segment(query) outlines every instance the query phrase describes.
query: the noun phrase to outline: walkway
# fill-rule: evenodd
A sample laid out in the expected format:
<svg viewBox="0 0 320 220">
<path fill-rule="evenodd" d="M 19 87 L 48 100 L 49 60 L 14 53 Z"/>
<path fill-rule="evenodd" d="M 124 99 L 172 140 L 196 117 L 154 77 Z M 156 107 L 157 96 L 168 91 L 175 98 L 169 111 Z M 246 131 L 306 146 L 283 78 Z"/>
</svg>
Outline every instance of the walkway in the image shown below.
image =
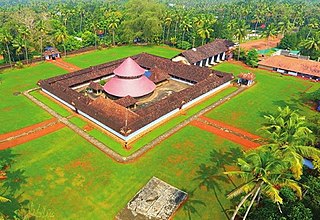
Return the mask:
<svg viewBox="0 0 320 220">
<path fill-rule="evenodd" d="M 232 141 L 236 143 L 240 144 L 247 149 L 253 149 L 258 147 L 261 146 L 260 139 L 261 141 L 261 137 L 255 135 L 243 130 L 224 123 L 222 122 L 201 116 L 195 120 L 190 123 L 192 125 L 215 134 L 221 137 Z"/>
<path fill-rule="evenodd" d="M 61 59 L 55 59 L 57 60 L 53 60 L 47 61 L 55 65 L 68 71 L 69 72 L 73 72 L 79 70 L 81 70 L 81 68 L 70 63 L 68 63 L 64 61 Z"/>
<path fill-rule="evenodd" d="M 4 134 L 0 135 L 0 150 L 2 150 L 16 146 L 27 142 L 38 138 L 45 135 L 56 131 L 64 127 L 65 127 L 65 125 L 61 123 L 60 123 L 54 118 L 53 118 L 37 124 L 23 128 L 19 130 Z"/>
</svg>

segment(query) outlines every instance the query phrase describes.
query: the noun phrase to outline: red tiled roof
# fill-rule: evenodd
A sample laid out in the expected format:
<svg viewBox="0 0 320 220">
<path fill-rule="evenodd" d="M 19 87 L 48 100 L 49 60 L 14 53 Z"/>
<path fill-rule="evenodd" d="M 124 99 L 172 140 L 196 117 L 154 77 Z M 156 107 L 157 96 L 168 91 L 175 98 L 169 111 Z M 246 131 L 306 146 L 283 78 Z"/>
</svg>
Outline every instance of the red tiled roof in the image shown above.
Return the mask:
<svg viewBox="0 0 320 220">
<path fill-rule="evenodd" d="M 132 121 L 136 120 L 139 116 L 135 113 L 128 109 L 120 105 L 109 99 L 101 97 L 99 97 L 88 105 L 96 109 L 101 113 L 102 113 L 104 117 L 115 120 L 123 120 L 127 119 L 129 122 Z"/>
<path fill-rule="evenodd" d="M 216 39 L 216 40 L 210 43 L 203 45 L 199 47 L 195 48 L 182 52 L 182 55 L 192 64 L 202 60 L 205 59 L 209 58 L 221 53 L 229 51 L 229 47 L 235 46 L 234 45 L 234 43 L 228 40 L 224 39 Z"/>
<path fill-rule="evenodd" d="M 240 78 L 247 80 L 254 80 L 255 79 L 255 75 L 252 73 L 241 73 L 237 76 Z"/>
<path fill-rule="evenodd" d="M 114 102 L 124 107 L 128 107 L 134 105 L 137 101 L 136 99 L 130 96 L 125 96 L 125 97 L 115 100 Z"/>
<path fill-rule="evenodd" d="M 47 56 L 55 54 L 60 54 L 60 53 L 56 48 L 53 48 L 49 49 L 45 51 L 44 50 L 43 56 Z"/>
<path fill-rule="evenodd" d="M 159 69 L 158 67 L 155 67 L 150 69 L 151 73 L 151 75 L 149 79 L 155 83 L 158 83 L 166 80 L 170 78 L 169 74 L 163 69 Z"/>
<path fill-rule="evenodd" d="M 280 55 L 275 55 L 277 56 L 272 56 L 264 60 L 259 62 L 258 64 L 263 66 L 279 68 L 281 69 L 299 73 L 311 75 L 315 76 L 320 77 L 320 62 L 319 62 L 308 60 L 299 59 Z"/>
<path fill-rule="evenodd" d="M 87 86 L 90 88 L 97 91 L 99 90 L 103 90 L 102 86 L 98 83 L 96 82 L 91 81 L 89 85 Z"/>
</svg>

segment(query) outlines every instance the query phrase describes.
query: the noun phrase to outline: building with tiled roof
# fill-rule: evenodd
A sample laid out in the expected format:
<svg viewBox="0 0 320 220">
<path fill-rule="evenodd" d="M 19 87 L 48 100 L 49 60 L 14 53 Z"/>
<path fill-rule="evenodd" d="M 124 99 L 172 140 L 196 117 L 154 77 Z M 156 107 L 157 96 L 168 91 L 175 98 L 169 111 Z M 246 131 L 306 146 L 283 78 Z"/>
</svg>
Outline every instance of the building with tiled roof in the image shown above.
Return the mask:
<svg viewBox="0 0 320 220">
<path fill-rule="evenodd" d="M 268 58 L 259 62 L 258 65 L 259 68 L 270 70 L 278 72 L 282 74 L 286 74 L 315 80 L 320 82 L 320 62 L 310 60 L 302 59 L 291 57 L 280 55 L 276 55 Z"/>
<path fill-rule="evenodd" d="M 101 127 L 125 141 L 131 140 L 135 137 L 157 125 L 167 118 L 177 113 L 180 109 L 190 105 L 224 87 L 229 85 L 231 80 L 235 77 L 230 74 L 212 70 L 208 68 L 201 68 L 197 66 L 190 66 L 180 63 L 171 62 L 171 60 L 148 54 L 144 53 L 130 57 L 143 69 L 153 71 L 161 75 L 169 75 L 170 79 L 179 80 L 192 85 L 182 90 L 177 91 L 150 104 L 144 107 L 130 108 L 130 106 L 135 105 L 136 101 L 133 97 L 127 96 L 114 100 L 103 96 L 93 99 L 78 91 L 79 86 L 84 85 L 88 85 L 92 81 L 106 80 L 112 78 L 116 69 L 126 60 L 121 59 L 70 73 L 53 77 L 45 80 L 41 80 L 37 83 L 42 89 L 46 93 L 88 119 L 92 121 Z M 140 78 L 140 75 L 135 76 Z"/>
<path fill-rule="evenodd" d="M 43 54 L 43 58 L 44 56 L 45 60 L 54 60 L 61 57 L 60 52 L 54 47 L 46 47 L 44 52 Z"/>
<path fill-rule="evenodd" d="M 213 65 L 222 61 L 232 58 L 232 50 L 235 45 L 233 42 L 225 39 L 217 39 L 212 42 L 183 52 L 171 60 L 178 62 L 180 61 L 185 64 L 203 66 L 208 66 Z"/>
</svg>

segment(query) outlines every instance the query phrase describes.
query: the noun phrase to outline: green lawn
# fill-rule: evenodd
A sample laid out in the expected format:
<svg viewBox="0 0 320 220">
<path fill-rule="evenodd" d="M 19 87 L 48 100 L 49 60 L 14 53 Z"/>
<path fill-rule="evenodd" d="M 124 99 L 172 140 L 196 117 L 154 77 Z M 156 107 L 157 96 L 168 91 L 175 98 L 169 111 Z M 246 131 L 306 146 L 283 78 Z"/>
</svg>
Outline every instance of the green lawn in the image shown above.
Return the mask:
<svg viewBox="0 0 320 220">
<path fill-rule="evenodd" d="M 295 109 L 299 109 L 301 114 L 308 116 L 316 114 L 316 112 L 312 111 L 306 106 L 301 104 L 301 94 L 305 92 L 305 91 L 310 92 L 320 88 L 320 83 L 316 83 L 289 76 L 283 76 L 279 74 L 259 69 L 253 71 L 256 75 L 256 84 L 244 92 L 235 97 L 226 103 L 211 111 L 206 116 L 223 121 L 229 124 L 234 125 L 254 133 L 260 133 L 256 130 L 259 129 L 264 121 L 263 115 L 275 113 L 278 106 L 282 106 L 283 107 L 287 105 Z M 240 66 L 225 62 L 214 67 L 217 70 L 224 71 L 233 73 L 237 75 L 241 72 L 247 72 L 249 71 Z"/>
<path fill-rule="evenodd" d="M 66 58 L 64 61 L 71 63 L 82 68 L 86 68 L 87 67 L 96 65 L 111 61 L 129 56 L 135 55 L 144 52 L 160 56 L 167 58 L 171 58 L 176 55 L 180 53 L 180 50 L 179 50 L 165 46 L 122 46 L 118 47 L 100 50 L 95 51 L 88 53 L 78 55 Z"/>
<path fill-rule="evenodd" d="M 71 112 L 65 109 L 68 107 L 63 107 L 57 103 L 41 93 L 40 93 L 39 89 L 38 91 L 34 91 L 30 93 L 30 94 L 41 102 L 43 103 L 60 115 L 64 117 L 71 115 Z"/>
<path fill-rule="evenodd" d="M 0 122 L 0 133 L 4 133 L 19 129 L 42 121 L 51 118 L 51 116 L 27 98 L 21 94 L 19 95 L 13 93 L 21 92 L 36 87 L 37 80 L 47 78 L 61 74 L 66 73 L 66 71 L 53 65 L 49 63 L 39 63 L 34 66 L 11 70 L 8 69 L 2 72 L 0 78 L 1 76 L 2 81 L 0 85 L 0 115 L 1 113 Z"/>
<path fill-rule="evenodd" d="M 18 195 L 23 192 L 21 200 L 29 200 L 35 204 L 53 211 L 56 219 L 112 219 L 151 177 L 155 176 L 179 188 L 188 191 L 196 190 L 191 200 L 200 200 L 206 205 L 193 204 L 200 216 L 193 215 L 191 219 L 208 219 L 213 216 L 217 219 L 226 219 L 213 191 L 207 191 L 198 187 L 199 182 L 194 180 L 200 164 L 209 162 L 209 153 L 214 149 L 219 149 L 227 151 L 231 149 L 238 149 L 238 145 L 191 126 L 187 126 L 163 142 L 134 163 L 124 164 L 116 163 L 82 138 L 66 127 L 56 132 L 19 146 L 12 149 L 16 163 L 12 166 L 13 170 L 20 170 L 26 177 L 27 182 L 14 194 Z M 225 208 L 230 208 L 230 202 L 226 199 L 225 195 L 233 186 L 224 182 L 219 182 L 222 191 L 218 191 L 218 198 Z M 181 207 L 174 219 L 187 219 L 186 213 Z M 14 202 L 5 207 L 0 205 L 1 210 L 8 211 Z"/>
</svg>

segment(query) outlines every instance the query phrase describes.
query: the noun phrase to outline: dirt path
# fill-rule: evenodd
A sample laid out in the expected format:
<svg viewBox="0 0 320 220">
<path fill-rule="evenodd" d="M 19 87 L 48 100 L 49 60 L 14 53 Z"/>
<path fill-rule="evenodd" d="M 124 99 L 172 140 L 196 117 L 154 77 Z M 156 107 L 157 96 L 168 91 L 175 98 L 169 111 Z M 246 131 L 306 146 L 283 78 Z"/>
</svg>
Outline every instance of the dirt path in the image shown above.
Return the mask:
<svg viewBox="0 0 320 220">
<path fill-rule="evenodd" d="M 0 143 L 4 141 L 5 139 L 9 139 L 7 138 L 23 135 L 21 134 L 26 133 L 36 129 L 40 127 L 42 127 L 47 125 L 51 123 L 56 121 L 56 118 L 52 118 L 52 119 L 47 120 L 40 123 L 29 126 L 15 131 L 3 134 L 0 135 Z"/>
<path fill-rule="evenodd" d="M 24 128 L 20 130 L 3 135 L 3 137 L 5 137 L 9 135 L 14 135 L 4 139 L 0 139 L 0 150 L 2 150 L 16 146 L 21 144 L 38 138 L 48 134 L 56 131 L 66 126 L 63 123 L 59 122 L 54 118 L 52 121 L 52 119 L 35 125 Z"/>
<path fill-rule="evenodd" d="M 247 42 L 240 44 L 240 47 L 244 49 L 249 50 L 253 49 L 262 50 L 270 48 L 276 47 L 279 42 L 280 42 L 281 38 L 279 37 L 271 39 L 268 40 L 266 39 L 259 39 Z"/>
<path fill-rule="evenodd" d="M 49 61 L 51 63 L 55 65 L 68 71 L 69 72 L 73 72 L 79 70 L 81 70 L 81 68 L 79 68 L 79 67 L 72 64 L 66 62 L 61 59 L 58 59 Z"/>
<path fill-rule="evenodd" d="M 191 122 L 190 124 L 204 130 L 208 131 L 221 137 L 230 140 L 243 146 L 246 150 L 256 148 L 262 145 L 257 141 L 261 138 L 259 136 L 255 135 L 243 130 L 226 124 L 219 121 L 218 121 L 201 116 L 197 119 Z"/>
</svg>

